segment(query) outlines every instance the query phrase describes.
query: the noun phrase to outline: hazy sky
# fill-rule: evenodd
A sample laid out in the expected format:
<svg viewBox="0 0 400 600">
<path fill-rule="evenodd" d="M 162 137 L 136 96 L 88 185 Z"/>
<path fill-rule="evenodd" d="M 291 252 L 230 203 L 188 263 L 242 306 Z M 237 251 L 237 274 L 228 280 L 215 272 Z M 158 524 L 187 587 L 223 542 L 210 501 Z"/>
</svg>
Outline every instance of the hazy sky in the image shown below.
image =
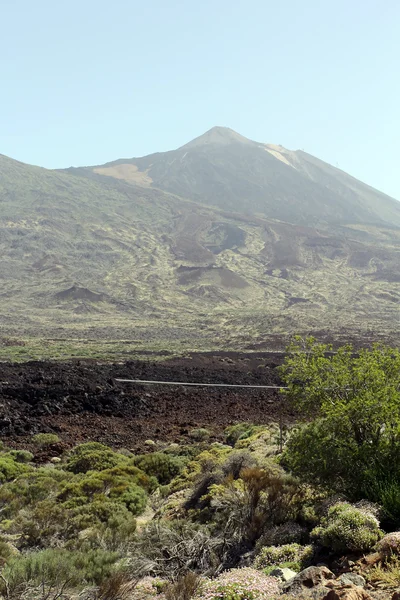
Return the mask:
<svg viewBox="0 0 400 600">
<path fill-rule="evenodd" d="M 131 157 L 176 148 L 215 125 L 226 125 L 254 140 L 281 144 L 291 149 L 303 149 L 400 199 L 399 139 L 400 135 L 400 2 L 396 0 L 133 0 L 34 0 L 0 0 L 0 152 L 22 161 L 48 167 L 97 164 L 122 157 Z"/>
</svg>

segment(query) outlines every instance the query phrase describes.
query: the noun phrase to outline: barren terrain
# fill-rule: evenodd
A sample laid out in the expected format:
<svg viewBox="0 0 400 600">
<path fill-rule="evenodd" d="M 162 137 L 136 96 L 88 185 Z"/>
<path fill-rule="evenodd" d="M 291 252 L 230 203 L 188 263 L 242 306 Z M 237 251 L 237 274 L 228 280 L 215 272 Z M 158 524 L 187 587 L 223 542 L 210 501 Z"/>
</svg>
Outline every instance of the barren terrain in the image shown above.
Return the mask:
<svg viewBox="0 0 400 600">
<path fill-rule="evenodd" d="M 56 362 L 31 362 L 20 365 L 0 362 L 0 434 L 7 444 L 30 447 L 30 435 L 39 432 L 56 432 L 62 440 L 61 449 L 88 440 L 97 440 L 115 447 L 139 449 L 147 439 L 176 442 L 187 438 L 193 428 L 207 427 L 216 440 L 227 425 L 243 421 L 266 423 L 283 418 L 284 422 L 293 420 L 293 416 L 284 405 L 282 395 L 276 390 L 168 387 L 116 383 L 115 378 L 266 385 L 279 385 L 279 377 L 276 368 L 283 358 L 280 354 L 260 354 L 247 355 L 217 353 L 197 355 L 184 359 L 171 359 L 163 363 L 137 361 L 109 364 L 94 361 Z M 58 451 L 56 446 L 51 452 Z"/>
</svg>

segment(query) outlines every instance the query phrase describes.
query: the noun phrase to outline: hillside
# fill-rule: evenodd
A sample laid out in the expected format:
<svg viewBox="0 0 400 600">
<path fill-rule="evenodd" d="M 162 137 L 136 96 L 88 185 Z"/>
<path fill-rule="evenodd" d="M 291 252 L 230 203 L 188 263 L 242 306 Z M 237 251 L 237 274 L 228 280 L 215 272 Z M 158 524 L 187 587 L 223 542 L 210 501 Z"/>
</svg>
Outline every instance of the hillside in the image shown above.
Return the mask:
<svg viewBox="0 0 400 600">
<path fill-rule="evenodd" d="M 398 339 L 400 294 L 400 204 L 332 167 L 308 155 L 252 142 L 228 130 L 215 129 L 176 151 L 97 167 L 55 171 L 29 166 L 0 155 L 0 235 L 1 267 L 0 315 L 3 338 L 91 339 L 94 344 L 114 340 L 130 340 L 129 350 L 182 352 L 192 349 L 282 347 L 288 334 L 313 332 L 342 340 Z M 36 352 L 46 354 L 46 344 Z"/>
</svg>

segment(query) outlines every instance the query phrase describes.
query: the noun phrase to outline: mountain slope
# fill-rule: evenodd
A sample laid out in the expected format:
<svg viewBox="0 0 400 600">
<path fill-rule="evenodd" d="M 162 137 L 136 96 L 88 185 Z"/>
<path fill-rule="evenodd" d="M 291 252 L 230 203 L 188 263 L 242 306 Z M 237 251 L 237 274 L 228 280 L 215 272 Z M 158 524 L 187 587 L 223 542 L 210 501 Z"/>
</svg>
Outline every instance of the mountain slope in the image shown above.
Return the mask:
<svg viewBox="0 0 400 600">
<path fill-rule="evenodd" d="M 119 161 L 105 167 L 52 171 L 27 165 L 0 155 L 0 318 L 3 336 L 114 339 L 131 339 L 138 347 L 168 349 L 247 348 L 290 333 L 326 332 L 340 338 L 400 339 L 400 228 L 386 222 L 397 212 L 397 202 L 304 153 L 290 153 L 280 147 L 259 145 L 232 132 L 216 128 L 177 151 L 129 162 Z M 203 197 L 200 187 L 210 191 L 218 177 L 222 193 Z M 304 224 L 304 209 L 316 211 L 313 223 Z M 261 181 L 261 165 L 266 165 L 265 187 L 258 189 L 254 181 Z M 171 183 L 171 190 L 162 189 L 158 171 Z M 274 219 L 286 211 L 293 222 Z M 307 185 L 297 196 L 294 191 L 304 180 Z M 244 196 L 249 187 L 260 195 Z M 189 184 L 190 176 L 198 188 L 194 193 Z M 311 200 L 305 189 L 315 192 Z M 337 219 L 340 205 L 343 219 Z M 335 201 L 335 214 L 329 211 Z"/>
<path fill-rule="evenodd" d="M 282 147 L 250 141 L 230 129 L 217 127 L 176 150 L 135 159 L 123 159 L 104 165 L 83 170 L 82 174 L 90 172 L 98 175 L 112 177 L 148 187 L 158 188 L 195 201 L 246 214 L 262 214 L 268 217 L 294 223 L 322 226 L 326 224 L 361 223 L 400 225 L 400 203 L 395 200 L 360 182 L 343 172 L 301 151 L 293 152 Z"/>
</svg>

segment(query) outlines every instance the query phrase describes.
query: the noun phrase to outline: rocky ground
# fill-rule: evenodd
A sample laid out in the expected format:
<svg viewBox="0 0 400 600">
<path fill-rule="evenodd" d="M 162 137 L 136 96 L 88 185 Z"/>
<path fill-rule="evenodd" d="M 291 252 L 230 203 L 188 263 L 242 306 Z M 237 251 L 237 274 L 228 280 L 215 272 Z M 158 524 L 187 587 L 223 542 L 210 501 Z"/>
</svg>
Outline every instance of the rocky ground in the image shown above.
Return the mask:
<svg viewBox="0 0 400 600">
<path fill-rule="evenodd" d="M 283 396 L 276 390 L 266 390 L 153 386 L 117 383 L 116 378 L 215 383 L 270 385 L 280 385 L 277 367 L 282 361 L 282 354 L 261 353 L 246 355 L 218 353 L 171 359 L 161 363 L 132 361 L 112 364 L 89 361 L 61 362 L 32 362 L 21 364 L 0 363 L 0 436 L 10 445 L 29 446 L 29 437 L 36 432 L 57 432 L 66 447 L 90 439 L 118 447 L 137 449 L 148 439 L 179 441 L 195 428 L 206 427 L 217 437 L 227 425 L 240 421 L 267 423 L 281 419 L 285 423 L 295 418 L 284 405 Z"/>
</svg>

